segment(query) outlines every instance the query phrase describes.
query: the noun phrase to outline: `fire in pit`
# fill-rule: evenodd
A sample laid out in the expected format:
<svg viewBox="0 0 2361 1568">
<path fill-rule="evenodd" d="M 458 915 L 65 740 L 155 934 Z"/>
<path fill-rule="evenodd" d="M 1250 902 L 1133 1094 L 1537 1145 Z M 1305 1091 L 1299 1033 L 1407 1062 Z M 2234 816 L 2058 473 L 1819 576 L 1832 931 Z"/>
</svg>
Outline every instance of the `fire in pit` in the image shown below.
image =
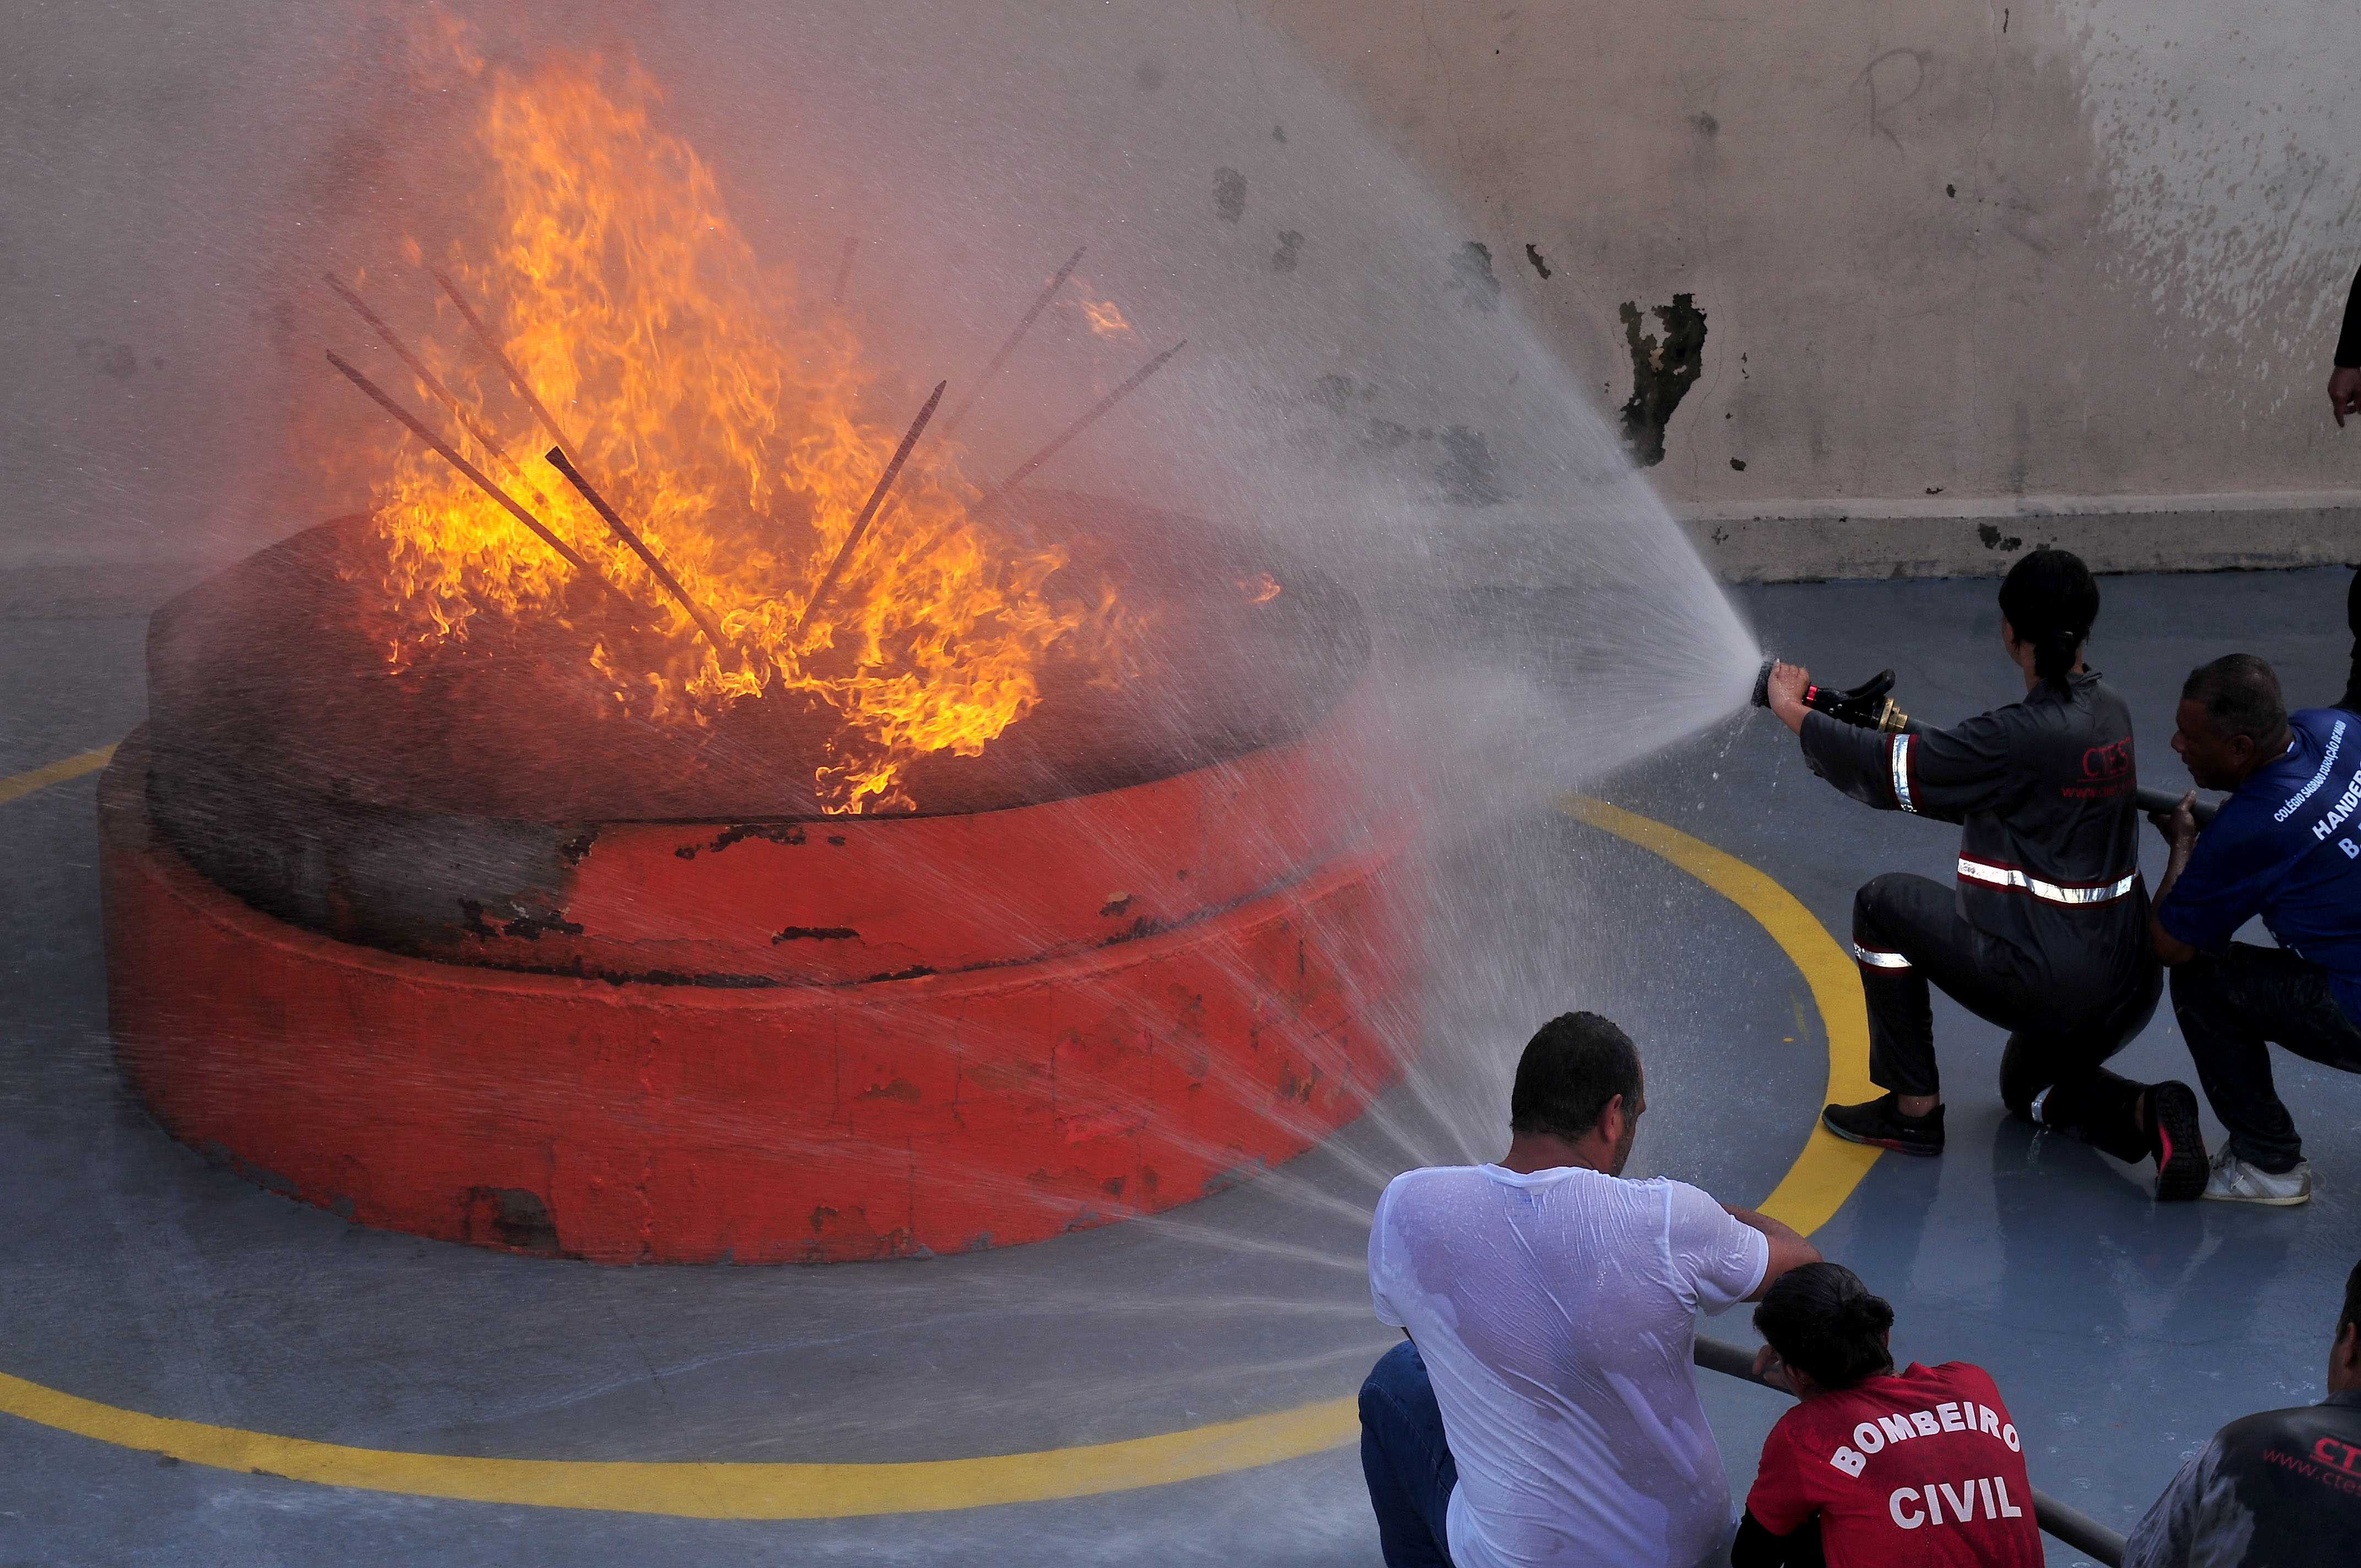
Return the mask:
<svg viewBox="0 0 2361 1568">
<path fill-rule="evenodd" d="M 1389 1022 L 1405 943 L 1388 828 L 1370 821 L 1354 758 L 1368 642 L 1353 599 L 1313 565 L 1202 520 L 1028 485 L 1064 447 L 1173 356 L 1150 358 L 998 480 L 980 480 L 950 435 L 974 396 L 939 385 L 895 421 L 842 312 L 807 304 L 754 266 L 693 151 L 654 129 L 647 82 L 577 60 L 490 85 L 482 131 L 500 208 L 487 238 L 431 271 L 463 350 L 398 339 L 359 288 L 336 287 L 409 379 L 405 397 L 337 354 L 335 368 L 401 422 L 373 512 L 304 531 L 164 608 L 150 633 L 150 728 L 120 753 L 104 792 L 113 1023 L 126 1070 L 167 1128 L 269 1184 L 363 1222 L 493 1245 L 614 1261 L 829 1260 L 1002 1245 L 1191 1200 L 1338 1126 L 1395 1072 Z M 1074 270 L 1080 253 L 1049 284 L 977 381 L 988 382 Z"/>
<path fill-rule="evenodd" d="M 925 439 L 946 384 L 906 400 L 869 368 L 849 314 L 797 297 L 793 282 L 759 269 L 694 150 L 652 125 L 653 87 L 640 75 L 569 59 L 491 86 L 479 134 L 495 203 L 483 236 L 432 267 L 413 245 L 409 272 L 429 277 L 461 350 L 403 342 L 353 287 L 329 280 L 451 429 L 441 432 L 333 350 L 330 362 L 418 438 L 394 451 L 375 506 L 385 598 L 378 624 L 390 661 L 405 667 L 521 626 L 552 631 L 621 713 L 697 729 L 736 703 L 769 700 L 826 718 L 829 755 L 815 783 L 824 811 L 914 808 L 902 780 L 912 760 L 937 751 L 972 756 L 1032 709 L 1049 658 L 1085 659 L 1120 679 L 1126 615 L 1098 584 L 1045 591 L 1068 553 L 1039 535 L 1019 486 L 1179 350 L 1159 354 L 998 482 L 977 477 L 947 431 Z M 995 372 L 1080 258 L 1060 272 L 989 368 Z M 479 302 L 510 323 L 496 333 Z"/>
</svg>

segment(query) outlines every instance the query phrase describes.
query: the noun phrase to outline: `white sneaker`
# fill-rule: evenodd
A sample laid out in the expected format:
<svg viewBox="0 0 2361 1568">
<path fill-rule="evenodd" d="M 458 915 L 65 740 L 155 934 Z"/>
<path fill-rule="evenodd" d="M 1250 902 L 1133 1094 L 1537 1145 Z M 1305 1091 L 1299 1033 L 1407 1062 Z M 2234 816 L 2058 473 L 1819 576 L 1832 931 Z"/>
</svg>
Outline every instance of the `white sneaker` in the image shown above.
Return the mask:
<svg viewBox="0 0 2361 1568">
<path fill-rule="evenodd" d="M 2312 1193 L 2309 1160 L 2301 1160 L 2289 1171 L 2273 1175 L 2240 1159 L 2225 1147 L 2214 1157 L 2202 1195 L 2203 1199 L 2278 1206 L 2292 1206 L 2307 1202 Z"/>
</svg>

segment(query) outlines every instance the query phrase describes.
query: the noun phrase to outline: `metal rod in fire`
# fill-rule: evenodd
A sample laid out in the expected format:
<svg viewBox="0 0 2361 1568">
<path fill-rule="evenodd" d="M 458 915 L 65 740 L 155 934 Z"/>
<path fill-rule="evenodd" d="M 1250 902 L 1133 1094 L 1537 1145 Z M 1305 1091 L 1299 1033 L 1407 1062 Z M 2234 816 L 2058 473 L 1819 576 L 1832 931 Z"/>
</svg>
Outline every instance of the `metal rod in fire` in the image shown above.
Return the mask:
<svg viewBox="0 0 2361 1568">
<path fill-rule="evenodd" d="M 489 328 L 451 280 L 439 269 L 431 269 L 433 276 L 461 313 L 483 350 L 505 374 L 513 388 L 571 464 L 579 465 L 579 454 L 557 424 L 554 417 L 512 361 L 489 333 Z"/>
<path fill-rule="evenodd" d="M 1004 503 L 1012 490 L 1142 384 L 1188 345 L 1185 338 L 1160 353 L 1103 398 L 1009 475 L 970 514 L 979 515 Z"/>
<path fill-rule="evenodd" d="M 544 455 L 560 471 L 602 519 L 613 533 L 644 563 L 669 594 L 682 606 L 718 652 L 726 652 L 730 647 L 717 620 L 690 597 L 681 583 L 612 509 L 568 457 L 562 446 L 554 446 Z"/>
<path fill-rule="evenodd" d="M 577 572 L 597 582 L 600 576 L 588 563 L 456 451 L 352 366 L 329 350 L 327 359 L 360 389 L 491 499 L 495 500 L 566 561 Z"/>
<path fill-rule="evenodd" d="M 948 436 L 956 431 L 983 391 L 1012 355 L 1086 252 L 1087 247 L 1077 248 L 1038 296 L 1027 312 L 999 347 L 962 400 L 947 418 L 942 434 Z"/>
<path fill-rule="evenodd" d="M 948 380 L 939 382 L 899 444 L 830 565 L 798 619 L 796 629 L 798 633 L 826 602 L 870 523 L 878 511 L 893 484 L 944 395 Z"/>
<path fill-rule="evenodd" d="M 420 380 L 431 394 L 448 408 L 489 455 L 508 472 L 522 478 L 522 471 L 509 458 L 495 437 L 477 421 L 461 400 L 412 353 L 352 288 L 332 274 L 323 274 L 324 280 L 377 334 L 382 342 Z"/>
<path fill-rule="evenodd" d="M 1021 465 L 968 512 L 969 521 L 1008 503 L 1015 488 L 1143 383 L 1188 344 L 1184 338 L 1159 355 L 1074 421 L 1063 432 Z M 959 521 L 946 525 L 906 558 L 911 562 L 923 558 L 950 537 L 961 524 Z"/>
</svg>

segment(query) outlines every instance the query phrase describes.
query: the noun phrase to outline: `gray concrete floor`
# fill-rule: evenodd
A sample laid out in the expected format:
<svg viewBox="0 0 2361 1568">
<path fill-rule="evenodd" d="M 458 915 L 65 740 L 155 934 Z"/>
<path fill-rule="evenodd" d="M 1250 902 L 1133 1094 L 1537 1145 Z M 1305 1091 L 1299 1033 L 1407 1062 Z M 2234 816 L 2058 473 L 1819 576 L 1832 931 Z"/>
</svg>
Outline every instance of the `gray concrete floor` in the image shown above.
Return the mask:
<svg viewBox="0 0 2361 1568">
<path fill-rule="evenodd" d="M 1368 1319 L 1354 1207 L 1401 1154 L 1372 1120 L 1262 1182 L 1174 1214 L 988 1255 L 836 1268 L 615 1270 L 507 1256 L 359 1229 L 257 1190 L 166 1139 L 118 1087 L 105 1036 L 91 791 L 87 777 L 1 806 L 0 1372 L 137 1410 L 376 1448 L 558 1458 L 868 1460 L 956 1457 L 1139 1436 L 1346 1394 L 1388 1335 Z M 2235 1414 L 2319 1397 L 2328 1324 L 2361 1239 L 2361 1082 L 2282 1057 L 2280 1080 L 2305 1132 L 2322 1193 L 2295 1212 L 2154 1206 L 2140 1171 L 2004 1120 L 1993 1090 L 1998 1032 L 1938 1002 L 1952 1146 L 1942 1161 L 1882 1160 L 1817 1240 L 1896 1303 L 1898 1353 L 1989 1366 L 2025 1431 L 2036 1484 L 2125 1529 L 2194 1445 Z M 1374 1539 L 1351 1450 L 1180 1486 L 1074 1501 L 865 1520 L 749 1524 L 478 1505 L 330 1488 L 181 1464 L 0 1417 L 0 1563 L 58 1564 L 969 1562 L 1375 1563 Z M 1636 1163 L 1751 1203 L 1776 1183 L 1817 1113 L 1827 1047 L 1799 975 L 1743 914 L 1660 861 L 1564 818 L 1539 817 L 1493 828 L 1470 861 L 1561 867 L 1510 893 L 1486 918 L 1565 947 L 1566 1001 L 1622 1018 L 1649 1054 L 1652 1103 Z M 1841 936 L 1854 886 L 1888 868 L 1948 875 L 1956 836 L 1938 825 L 1862 811 L 1808 776 L 1783 729 L 1761 715 L 1688 740 L 1598 787 L 1763 868 Z M 2112 579 L 2092 657 L 2134 703 L 2145 781 L 2180 777 L 2163 737 L 2188 664 L 2237 646 L 2271 657 L 2301 702 L 2341 690 L 2343 573 Z M 1988 581 L 1762 587 L 1744 596 L 1767 644 L 1845 684 L 1892 663 L 1910 711 L 1939 723 L 2015 696 Z M 119 738 L 141 718 L 141 620 L 45 620 L 27 606 L 0 622 L 0 777 Z M 1783 1400 L 1707 1375 L 1706 1392 L 1736 1488 Z M 2119 1063 L 2137 1077 L 2191 1076 L 2167 1015 Z M 1512 1051 L 1515 1025 L 1459 996 L 1482 1049 Z M 1741 1313 L 1708 1329 L 1751 1343 Z"/>
</svg>

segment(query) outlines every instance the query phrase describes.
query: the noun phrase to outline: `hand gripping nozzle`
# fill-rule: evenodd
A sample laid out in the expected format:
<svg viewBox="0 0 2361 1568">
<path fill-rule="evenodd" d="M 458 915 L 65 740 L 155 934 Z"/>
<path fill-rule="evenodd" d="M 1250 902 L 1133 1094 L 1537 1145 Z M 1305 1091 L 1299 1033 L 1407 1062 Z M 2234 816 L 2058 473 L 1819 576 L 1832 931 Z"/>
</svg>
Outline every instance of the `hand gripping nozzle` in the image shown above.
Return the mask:
<svg viewBox="0 0 2361 1568">
<path fill-rule="evenodd" d="M 1896 678 L 1891 667 L 1850 690 L 1834 690 L 1816 685 L 1808 685 L 1802 697 L 1806 706 L 1849 724 L 1889 734 L 1905 731 L 1909 723 L 1908 716 L 1897 707 L 1889 695 Z M 1760 671 L 1752 692 L 1752 702 L 1759 707 L 1768 707 L 1768 680 L 1774 660 L 1766 658 Z"/>
</svg>

